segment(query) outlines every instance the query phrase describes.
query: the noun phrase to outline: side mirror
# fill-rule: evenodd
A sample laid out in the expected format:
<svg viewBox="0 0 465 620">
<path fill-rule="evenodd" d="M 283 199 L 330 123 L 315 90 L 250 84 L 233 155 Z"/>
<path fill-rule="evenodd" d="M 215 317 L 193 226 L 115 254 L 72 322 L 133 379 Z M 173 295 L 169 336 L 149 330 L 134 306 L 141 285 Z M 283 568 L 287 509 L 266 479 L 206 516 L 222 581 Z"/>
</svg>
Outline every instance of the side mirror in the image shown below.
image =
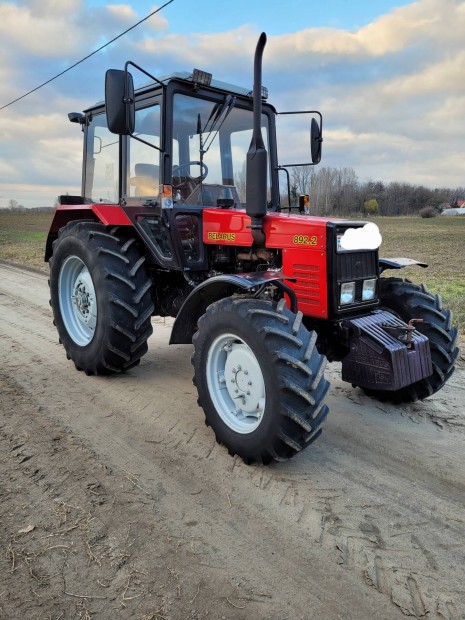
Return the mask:
<svg viewBox="0 0 465 620">
<path fill-rule="evenodd" d="M 130 135 L 134 132 L 135 126 L 135 111 L 134 88 L 132 75 L 128 71 L 111 69 L 106 72 L 105 83 L 105 101 L 107 122 L 109 131 L 116 134 L 123 135 Z"/>
<path fill-rule="evenodd" d="M 321 128 L 317 121 L 313 117 L 311 122 L 310 139 L 310 143 L 312 163 L 317 165 L 321 159 L 322 141 Z"/>
</svg>

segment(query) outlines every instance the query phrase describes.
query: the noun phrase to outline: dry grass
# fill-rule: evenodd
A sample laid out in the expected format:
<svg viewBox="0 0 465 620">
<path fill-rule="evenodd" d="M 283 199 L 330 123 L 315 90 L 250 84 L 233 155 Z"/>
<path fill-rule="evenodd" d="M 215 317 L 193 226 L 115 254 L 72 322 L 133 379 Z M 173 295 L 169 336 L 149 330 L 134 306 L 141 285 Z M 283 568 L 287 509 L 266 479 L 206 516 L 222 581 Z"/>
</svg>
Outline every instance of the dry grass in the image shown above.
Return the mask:
<svg viewBox="0 0 465 620">
<path fill-rule="evenodd" d="M 46 238 L 54 214 L 45 212 L 13 212 L 0 210 L 0 259 L 23 264 L 45 270 L 46 266 L 44 262 L 44 255 Z"/>
<path fill-rule="evenodd" d="M 380 227 L 383 238 L 380 255 L 386 257 L 409 257 L 428 263 L 429 269 L 411 268 L 398 272 L 393 271 L 388 274 L 405 276 L 417 283 L 424 283 L 432 292 L 441 294 L 445 306 L 453 310 L 455 322 L 459 325 L 461 333 L 465 332 L 465 218 L 443 216 L 430 219 L 423 219 L 419 217 L 380 217 L 371 219 Z M 20 263 L 42 269 L 47 269 L 43 261 L 46 236 L 52 219 L 52 213 L 31 212 L 19 213 L 0 211 L 0 259 Z"/>
<path fill-rule="evenodd" d="M 408 278 L 417 283 L 424 283 L 430 291 L 441 295 L 445 306 L 453 311 L 455 323 L 459 325 L 461 333 L 465 334 L 465 217 L 441 216 L 430 219 L 423 219 L 419 217 L 372 218 L 379 227 L 383 238 L 380 255 L 384 257 L 409 257 L 428 263 L 428 269 L 414 267 L 405 269 L 400 272 L 392 271 L 387 273 Z"/>
</svg>

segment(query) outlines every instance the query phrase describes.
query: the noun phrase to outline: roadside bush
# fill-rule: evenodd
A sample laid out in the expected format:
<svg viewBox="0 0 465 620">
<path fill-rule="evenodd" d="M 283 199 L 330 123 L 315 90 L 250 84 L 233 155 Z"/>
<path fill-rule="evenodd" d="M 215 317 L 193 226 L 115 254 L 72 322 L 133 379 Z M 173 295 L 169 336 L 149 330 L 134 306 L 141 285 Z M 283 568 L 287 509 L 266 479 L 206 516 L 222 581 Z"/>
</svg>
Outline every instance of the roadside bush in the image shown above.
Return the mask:
<svg viewBox="0 0 465 620">
<path fill-rule="evenodd" d="M 420 217 L 425 218 L 432 218 L 437 216 L 438 212 L 434 207 L 430 206 L 426 206 L 419 210 L 419 213 Z"/>
<path fill-rule="evenodd" d="M 363 211 L 365 215 L 377 215 L 379 212 L 379 208 L 378 201 L 375 199 L 372 199 L 365 201 L 363 205 Z"/>
</svg>

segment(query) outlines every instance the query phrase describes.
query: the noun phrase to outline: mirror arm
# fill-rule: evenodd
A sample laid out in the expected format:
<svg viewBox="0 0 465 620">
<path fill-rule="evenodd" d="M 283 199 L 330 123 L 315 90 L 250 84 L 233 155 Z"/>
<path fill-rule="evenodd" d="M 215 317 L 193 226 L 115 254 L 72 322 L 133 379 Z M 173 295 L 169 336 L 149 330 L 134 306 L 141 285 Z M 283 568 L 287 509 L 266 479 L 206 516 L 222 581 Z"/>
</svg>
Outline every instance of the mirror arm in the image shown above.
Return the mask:
<svg viewBox="0 0 465 620">
<path fill-rule="evenodd" d="M 300 111 L 294 111 L 276 112 L 276 114 L 283 115 L 287 115 L 308 114 L 317 114 L 320 120 L 320 131 L 322 131 L 323 127 L 323 118 L 321 113 L 317 110 L 302 110 Z"/>
<path fill-rule="evenodd" d="M 164 83 L 154 76 L 135 63 L 131 61 L 127 61 L 125 64 L 125 71 L 128 72 L 128 66 L 130 65 L 134 67 L 159 84 L 164 88 L 167 86 Z"/>
<path fill-rule="evenodd" d="M 290 176 L 289 172 L 285 166 L 283 166 L 280 165 L 274 169 L 279 172 L 281 170 L 285 172 L 287 177 L 287 181 L 288 199 L 289 211 L 290 213 L 291 207 L 291 202 L 290 181 Z"/>
<path fill-rule="evenodd" d="M 158 79 L 154 76 L 132 61 L 127 61 L 125 64 L 125 70 L 126 76 L 129 72 L 128 71 L 129 64 L 134 67 L 159 84 L 165 89 L 165 84 Z M 128 135 L 133 138 L 161 152 L 162 153 L 166 153 L 161 148 L 139 137 L 133 133 L 129 133 Z M 124 97 L 123 102 L 126 104 L 135 103 L 135 101 L 128 97 Z"/>
<path fill-rule="evenodd" d="M 310 162 L 295 164 L 280 164 L 280 168 L 293 167 L 299 167 L 317 165 L 321 160 L 321 145 L 323 141 L 322 135 L 323 125 L 323 118 L 321 113 L 317 110 L 303 110 L 299 111 L 294 111 L 276 112 L 277 115 L 288 115 L 307 114 L 311 114 L 319 116 L 319 137 L 315 138 L 315 142 L 318 142 L 320 146 L 319 149 L 319 156 L 317 161 L 313 161 L 314 157 L 312 151 L 312 161 Z M 313 123 L 318 124 L 313 117 L 312 122 L 312 126 L 313 128 Z"/>
<path fill-rule="evenodd" d="M 280 164 L 277 170 L 282 169 L 295 167 L 299 167 L 317 165 L 312 162 L 305 162 L 307 163 L 289 164 Z"/>
</svg>

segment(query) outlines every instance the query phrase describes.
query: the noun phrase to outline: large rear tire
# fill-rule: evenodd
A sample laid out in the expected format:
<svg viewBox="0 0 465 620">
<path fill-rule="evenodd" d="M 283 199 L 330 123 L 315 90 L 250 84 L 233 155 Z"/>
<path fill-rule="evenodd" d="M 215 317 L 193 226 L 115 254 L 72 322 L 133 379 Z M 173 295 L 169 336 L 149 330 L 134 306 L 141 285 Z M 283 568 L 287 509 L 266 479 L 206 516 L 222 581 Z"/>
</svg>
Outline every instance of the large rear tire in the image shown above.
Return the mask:
<svg viewBox="0 0 465 620">
<path fill-rule="evenodd" d="M 60 341 L 66 350 L 68 359 L 73 360 L 77 368 L 91 375 L 118 373 L 137 365 L 147 350 L 147 341 L 152 332 L 150 317 L 154 308 L 150 294 L 151 283 L 144 266 L 145 260 L 137 248 L 134 238 L 112 232 L 99 223 L 89 222 L 71 222 L 61 229 L 53 247 L 53 254 L 50 260 L 50 300 Z"/>
<path fill-rule="evenodd" d="M 457 335 L 457 328 L 452 326 L 452 314 L 450 310 L 443 308 L 440 296 L 430 294 L 424 285 L 417 285 L 408 280 L 393 278 L 380 278 L 380 302 L 382 307 L 393 312 L 407 324 L 411 319 L 423 319 L 424 322 L 415 324 L 416 329 L 429 338 L 433 369 L 433 373 L 428 377 L 394 392 L 368 389 L 364 389 L 365 393 L 382 401 L 391 401 L 397 403 L 418 401 L 432 395 L 441 389 L 454 372 L 456 359 L 460 350 L 456 347 Z"/>
<path fill-rule="evenodd" d="M 231 455 L 237 454 L 247 463 L 255 462 L 266 464 L 273 460 L 284 461 L 292 457 L 309 445 L 321 434 L 321 426 L 329 411 L 323 401 L 330 385 L 324 377 L 325 359 L 316 349 L 316 334 L 308 332 L 302 323 L 302 313 L 293 314 L 286 307 L 283 299 L 279 303 L 247 298 L 226 298 L 210 305 L 198 323 L 198 330 L 193 338 L 194 348 L 192 359 L 195 373 L 194 379 L 199 395 L 199 405 L 203 407 L 207 425 L 212 427 L 218 442 L 226 446 Z"/>
</svg>

